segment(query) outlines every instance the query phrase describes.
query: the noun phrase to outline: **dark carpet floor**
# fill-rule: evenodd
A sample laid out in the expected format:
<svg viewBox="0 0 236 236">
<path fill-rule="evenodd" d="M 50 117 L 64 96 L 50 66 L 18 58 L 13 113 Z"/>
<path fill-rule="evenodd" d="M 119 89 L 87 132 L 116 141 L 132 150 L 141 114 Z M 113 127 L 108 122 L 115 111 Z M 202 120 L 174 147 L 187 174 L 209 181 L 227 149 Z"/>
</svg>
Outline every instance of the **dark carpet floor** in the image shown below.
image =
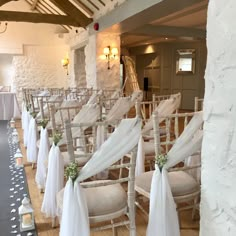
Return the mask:
<svg viewBox="0 0 236 236">
<path fill-rule="evenodd" d="M 15 168 L 15 163 L 14 156 L 17 146 L 9 144 L 8 139 L 11 140 L 10 135 L 7 128 L 7 121 L 0 121 L 0 236 L 14 236 L 12 235 L 21 236 L 32 235 L 36 236 L 37 234 L 35 230 L 28 231 L 24 232 L 20 232 L 20 225 L 18 213 L 18 209 L 21 204 L 21 202 L 25 196 L 29 197 L 28 194 L 28 188 L 24 168 Z"/>
</svg>

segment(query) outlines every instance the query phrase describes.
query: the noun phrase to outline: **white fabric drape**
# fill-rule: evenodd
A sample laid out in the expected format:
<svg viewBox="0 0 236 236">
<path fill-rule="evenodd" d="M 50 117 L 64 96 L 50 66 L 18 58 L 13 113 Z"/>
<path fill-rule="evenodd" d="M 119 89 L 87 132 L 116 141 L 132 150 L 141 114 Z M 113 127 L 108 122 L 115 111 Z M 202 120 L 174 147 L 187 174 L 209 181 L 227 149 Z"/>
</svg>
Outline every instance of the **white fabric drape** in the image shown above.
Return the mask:
<svg viewBox="0 0 236 236">
<path fill-rule="evenodd" d="M 106 120 L 109 121 L 113 121 L 117 120 L 122 119 L 125 114 L 129 111 L 133 104 L 132 100 L 131 102 L 131 97 L 120 97 L 116 102 L 108 113 L 106 117 Z"/>
<path fill-rule="evenodd" d="M 171 114 L 177 109 L 179 108 L 181 100 L 181 98 L 180 94 L 175 94 L 177 95 L 172 95 L 169 99 L 161 101 L 159 105 L 157 107 L 153 112 L 155 115 L 155 113 L 159 115 L 157 116 L 160 116 L 160 121 L 158 122 L 162 122 L 165 116 L 167 116 Z M 148 122 L 145 125 L 142 131 L 143 134 L 145 134 L 153 128 L 152 118 L 150 118 Z"/>
<path fill-rule="evenodd" d="M 27 161 L 29 162 L 36 163 L 37 161 L 38 150 L 37 145 L 37 140 L 38 134 L 36 121 L 32 116 L 29 125 L 29 130 L 27 138 Z"/>
<path fill-rule="evenodd" d="M 105 131 L 105 127 L 101 125 L 102 126 L 98 126 L 97 129 L 96 147 L 97 150 L 102 144 L 103 144 L 105 140 L 105 135 L 104 137 Z M 96 175 L 96 178 L 99 179 L 107 179 L 109 174 L 109 172 L 106 168 L 106 170 L 104 170 Z"/>
<path fill-rule="evenodd" d="M 73 185 L 71 180 L 67 181 L 64 193 L 62 217 L 60 232 L 60 236 L 79 236 L 77 235 L 90 236 L 88 213 L 86 201 L 83 190 L 80 186 L 80 182 L 90 177 L 95 175 L 108 167 L 120 159 L 137 145 L 140 136 L 141 130 L 141 119 L 136 118 L 123 120 L 112 134 L 94 154 L 90 160 L 87 163 L 81 170 L 77 179 Z"/>
<path fill-rule="evenodd" d="M 35 180 L 37 184 L 40 189 L 44 189 L 45 187 L 46 180 L 47 168 L 46 164 L 48 161 L 48 157 L 50 145 L 49 144 L 48 132 L 46 128 L 41 127 L 40 138 L 39 148 L 37 162 L 37 166 Z"/>
<path fill-rule="evenodd" d="M 100 109 L 99 105 L 95 104 L 86 104 L 88 105 L 84 105 L 79 112 L 74 118 L 72 122 L 73 123 L 93 123 L 97 121 L 99 119 L 100 115 Z M 80 130 L 78 127 L 74 127 L 70 130 L 72 130 L 72 137 L 79 137 L 80 135 Z M 64 132 L 63 135 L 61 142 L 60 140 L 59 146 L 66 143 L 66 139 L 65 134 Z M 83 127 L 84 129 L 86 128 L 84 127 Z"/>
<path fill-rule="evenodd" d="M 31 117 L 29 110 L 28 112 L 27 110 L 24 116 L 24 146 L 27 147 L 28 137 L 29 129 L 29 125 Z"/>
<path fill-rule="evenodd" d="M 64 121 L 68 119 L 69 119 L 68 114 L 68 110 L 66 109 L 62 109 L 57 111 L 54 116 L 55 120 L 55 123 L 58 125 L 62 124 L 62 119 L 61 119 L 63 116 Z M 82 103 L 78 100 L 65 100 L 67 101 L 63 101 L 61 105 L 62 108 L 78 107 L 82 106 Z M 69 118 L 73 119 L 75 117 L 76 113 L 76 111 L 71 109 L 69 112 L 71 117 Z M 51 121 L 49 121 L 46 127 L 48 129 L 52 127 Z"/>
<path fill-rule="evenodd" d="M 158 115 L 160 117 L 159 122 L 160 123 L 163 121 L 164 117 L 170 115 L 179 107 L 181 98 L 180 94 L 173 94 L 170 99 L 164 100 L 161 102 L 160 103 L 154 111 L 153 113 Z M 143 173 L 144 173 L 145 156 L 144 147 L 144 142 L 142 138 L 142 141 L 140 140 L 138 148 L 136 163 L 135 175 L 137 176 Z M 153 127 L 152 118 L 149 118 L 151 119 L 147 122 L 142 131 L 142 134 L 145 134 L 150 131 Z"/>
<path fill-rule="evenodd" d="M 25 121 L 25 117 L 27 112 L 26 109 L 25 102 L 24 101 L 22 102 L 21 111 L 22 111 L 21 116 L 21 121 L 22 129 L 24 130 Z"/>
<path fill-rule="evenodd" d="M 145 172 L 145 165 L 144 167 L 145 160 L 144 143 L 144 141 L 142 137 L 140 137 L 138 145 L 137 157 L 136 161 L 135 176 L 139 176 L 141 174 Z"/>
<path fill-rule="evenodd" d="M 189 156 L 198 151 L 201 147 L 202 138 L 203 134 L 200 128 L 202 124 L 203 120 L 201 111 L 200 113 L 196 113 L 187 126 L 174 145 L 168 153 L 168 161 L 164 166 L 161 173 L 157 165 L 154 172 L 151 185 L 150 198 L 149 221 L 147 231 L 147 236 L 154 236 L 158 235 L 163 236 L 180 236 L 178 218 L 177 214 L 176 207 L 172 194 L 168 180 L 168 176 L 167 169 L 175 165 Z"/>
<path fill-rule="evenodd" d="M 46 182 L 45 191 L 42 205 L 41 210 L 47 217 L 56 217 L 57 215 L 56 198 L 56 194 L 63 188 L 64 172 L 64 162 L 59 147 L 53 144 L 50 150 L 48 158 L 48 172 Z"/>
</svg>

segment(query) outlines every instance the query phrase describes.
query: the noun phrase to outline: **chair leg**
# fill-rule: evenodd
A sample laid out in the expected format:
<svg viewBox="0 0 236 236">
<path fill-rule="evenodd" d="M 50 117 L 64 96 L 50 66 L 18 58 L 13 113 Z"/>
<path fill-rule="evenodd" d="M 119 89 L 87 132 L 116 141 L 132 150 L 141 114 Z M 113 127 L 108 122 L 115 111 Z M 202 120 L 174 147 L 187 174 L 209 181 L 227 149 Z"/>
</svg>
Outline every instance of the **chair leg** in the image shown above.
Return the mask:
<svg viewBox="0 0 236 236">
<path fill-rule="evenodd" d="M 198 204 L 198 195 L 194 200 L 192 212 L 192 220 L 196 219 L 195 218 L 195 215 Z"/>
<path fill-rule="evenodd" d="M 112 228 L 112 235 L 114 236 L 118 236 L 117 229 L 117 227 L 114 227 L 114 222 L 115 221 L 111 220 Z"/>
<path fill-rule="evenodd" d="M 57 226 L 57 217 L 53 217 L 52 220 L 52 228 L 58 227 Z"/>
</svg>

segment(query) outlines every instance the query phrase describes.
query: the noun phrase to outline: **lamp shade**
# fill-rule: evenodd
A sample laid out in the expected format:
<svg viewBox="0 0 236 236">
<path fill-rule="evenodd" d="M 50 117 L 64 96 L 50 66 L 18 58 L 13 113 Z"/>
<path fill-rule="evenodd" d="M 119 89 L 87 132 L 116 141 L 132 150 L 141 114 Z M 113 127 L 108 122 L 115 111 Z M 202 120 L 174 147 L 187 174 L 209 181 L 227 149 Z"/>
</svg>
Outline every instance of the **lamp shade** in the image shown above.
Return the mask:
<svg viewBox="0 0 236 236">
<path fill-rule="evenodd" d="M 111 52 L 113 56 L 119 55 L 118 54 L 118 49 L 116 48 L 112 48 Z"/>
<path fill-rule="evenodd" d="M 110 48 L 109 47 L 105 47 L 103 51 L 104 55 L 109 55 L 110 51 Z"/>
</svg>

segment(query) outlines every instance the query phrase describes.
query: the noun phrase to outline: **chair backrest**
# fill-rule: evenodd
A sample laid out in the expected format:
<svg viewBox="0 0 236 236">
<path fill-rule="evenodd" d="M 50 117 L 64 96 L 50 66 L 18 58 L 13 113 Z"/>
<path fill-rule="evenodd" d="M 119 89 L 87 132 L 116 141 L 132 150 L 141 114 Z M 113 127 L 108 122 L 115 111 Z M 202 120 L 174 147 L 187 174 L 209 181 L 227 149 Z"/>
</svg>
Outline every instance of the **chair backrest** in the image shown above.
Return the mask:
<svg viewBox="0 0 236 236">
<path fill-rule="evenodd" d="M 143 101 L 140 103 L 141 109 L 141 111 L 142 117 L 144 121 L 144 123 L 149 119 L 150 119 L 152 114 L 155 109 L 159 104 L 159 101 Z"/>
<path fill-rule="evenodd" d="M 49 100 L 50 96 L 51 95 L 47 95 L 43 96 L 31 94 L 30 97 L 30 103 L 31 111 L 35 113 L 37 113 L 40 111 L 41 101 L 40 101 L 41 99 L 43 103 Z"/>
<path fill-rule="evenodd" d="M 194 110 L 195 112 L 200 111 L 204 110 L 203 109 L 203 105 L 204 99 L 203 98 L 195 97 L 194 102 Z"/>
<path fill-rule="evenodd" d="M 159 104 L 162 100 L 166 100 L 170 98 L 172 96 L 170 95 L 159 95 L 153 94 L 152 96 L 152 100 L 153 102 L 157 102 Z"/>
<path fill-rule="evenodd" d="M 53 105 L 51 104 L 49 109 L 50 111 L 50 121 L 48 127 L 52 128 L 52 132 L 54 133 L 56 131 L 61 131 L 63 132 L 65 121 L 68 120 L 72 121 L 73 119 L 80 110 L 82 106 L 83 105 L 74 105 L 62 107 L 57 107 L 56 109 L 55 105 Z"/>
<path fill-rule="evenodd" d="M 164 152 L 167 153 L 173 145 L 177 139 L 183 131 L 195 113 L 193 112 L 189 112 L 191 113 L 177 113 L 173 114 L 163 117 L 158 116 L 158 114 L 153 114 L 153 125 L 154 139 L 156 143 L 155 146 L 155 151 L 156 155 L 161 152 L 161 149 L 164 149 Z M 164 119 L 163 120 L 160 124 L 159 121 L 160 119 Z"/>
</svg>

